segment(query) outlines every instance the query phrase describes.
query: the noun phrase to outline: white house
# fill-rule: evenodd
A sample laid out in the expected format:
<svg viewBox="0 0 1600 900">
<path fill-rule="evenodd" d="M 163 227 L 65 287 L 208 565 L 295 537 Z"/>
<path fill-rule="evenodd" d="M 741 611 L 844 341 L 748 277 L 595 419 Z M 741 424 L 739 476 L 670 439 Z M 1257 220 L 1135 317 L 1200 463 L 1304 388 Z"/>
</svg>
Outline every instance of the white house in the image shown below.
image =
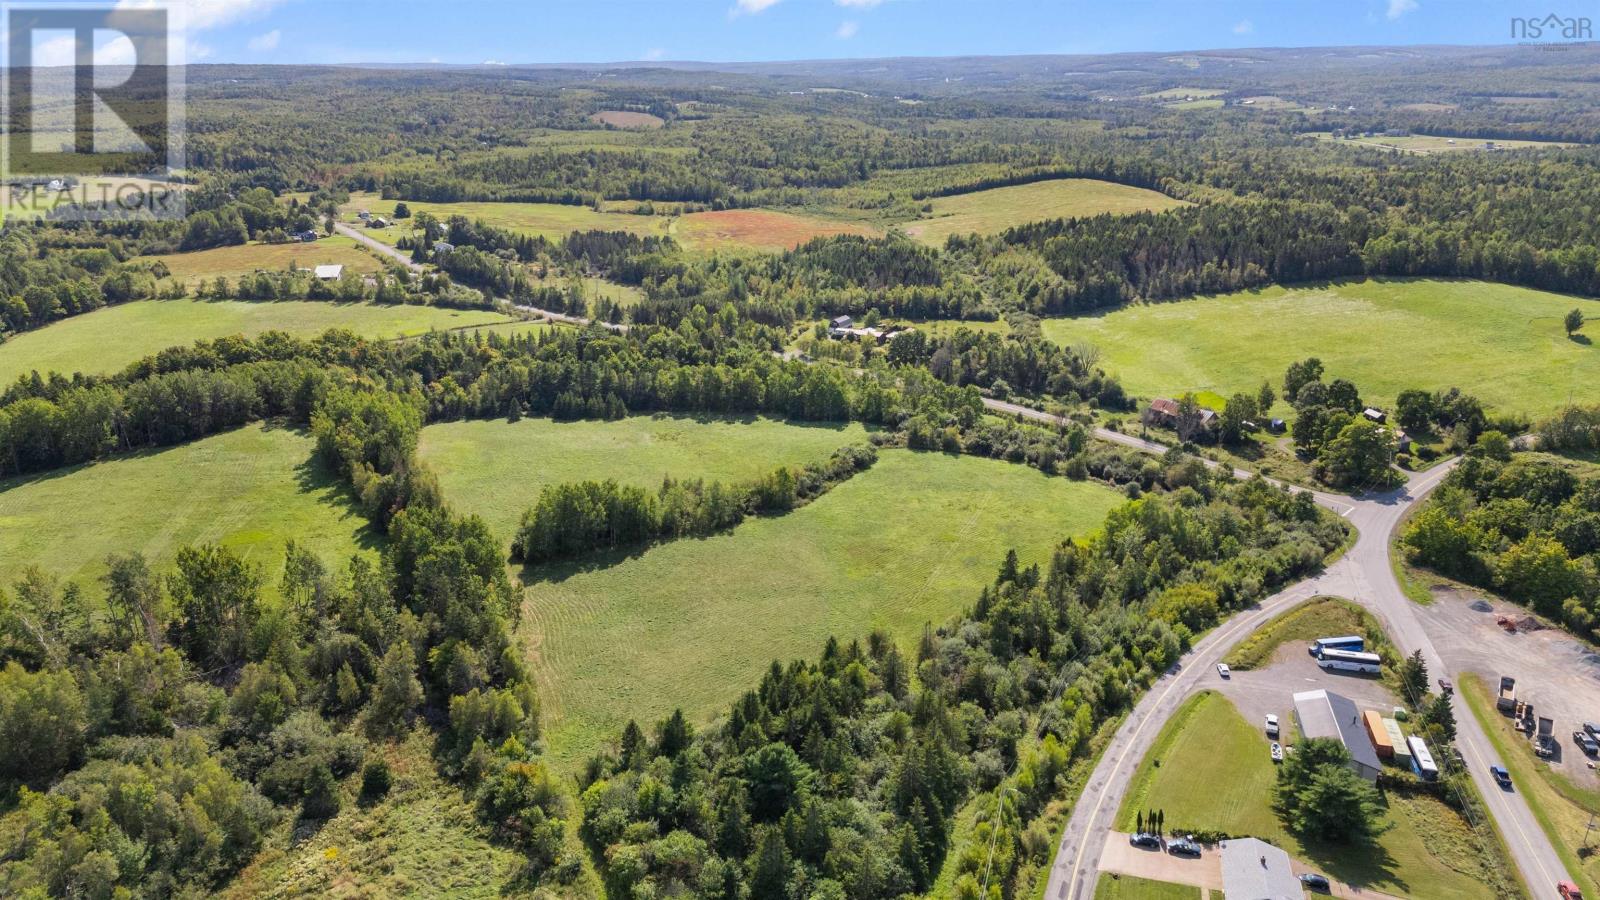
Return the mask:
<svg viewBox="0 0 1600 900">
<path fill-rule="evenodd" d="M 344 265 L 340 264 L 325 264 L 315 266 L 314 271 L 315 277 L 320 280 L 337 280 L 342 277 Z"/>
</svg>

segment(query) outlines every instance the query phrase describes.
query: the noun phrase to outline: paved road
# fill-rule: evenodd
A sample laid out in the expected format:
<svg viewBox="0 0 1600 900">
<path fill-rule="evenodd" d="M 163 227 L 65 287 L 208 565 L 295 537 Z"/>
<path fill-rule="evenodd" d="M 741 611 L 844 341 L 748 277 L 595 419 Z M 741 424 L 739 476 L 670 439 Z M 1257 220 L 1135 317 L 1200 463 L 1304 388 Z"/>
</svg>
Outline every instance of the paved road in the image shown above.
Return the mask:
<svg viewBox="0 0 1600 900">
<path fill-rule="evenodd" d="M 1449 672 L 1392 572 L 1389 553 L 1392 535 L 1409 509 L 1442 481 L 1454 464 L 1443 464 L 1423 473 L 1412 474 L 1405 485 L 1391 492 L 1356 497 L 1313 491 L 1318 503 L 1339 513 L 1359 530 L 1357 544 L 1321 574 L 1289 587 L 1232 618 L 1201 640 L 1174 668 L 1159 679 L 1133 709 L 1095 769 L 1067 825 L 1052 866 L 1045 896 L 1049 900 L 1090 900 L 1095 892 L 1097 864 L 1134 771 L 1166 720 L 1188 695 L 1218 678 L 1213 667 L 1233 645 L 1280 612 L 1314 595 L 1329 594 L 1355 599 L 1374 613 L 1402 654 L 1420 649 L 1435 677 Z M 1457 744 L 1469 770 L 1511 852 L 1512 858 L 1535 898 L 1556 897 L 1555 882 L 1568 877 L 1558 855 L 1519 793 L 1500 790 L 1487 771 L 1497 759 L 1486 736 L 1458 694 L 1453 702 L 1458 732 Z M 1151 453 L 1165 453 L 1166 446 L 1098 428 L 1094 436 Z M 987 407 L 1044 422 L 1062 423 L 1058 417 L 999 401 L 985 400 Z"/>
<path fill-rule="evenodd" d="M 339 233 L 349 237 L 379 253 L 387 256 L 417 272 L 422 271 L 423 266 L 412 259 L 410 254 L 375 239 L 364 233 L 360 229 L 337 221 L 334 227 Z M 526 305 L 512 304 L 513 308 L 538 315 L 548 320 L 581 326 L 595 323 L 614 331 L 625 332 L 628 328 L 627 324 L 618 323 L 594 322 L 586 317 L 576 316 Z"/>
</svg>

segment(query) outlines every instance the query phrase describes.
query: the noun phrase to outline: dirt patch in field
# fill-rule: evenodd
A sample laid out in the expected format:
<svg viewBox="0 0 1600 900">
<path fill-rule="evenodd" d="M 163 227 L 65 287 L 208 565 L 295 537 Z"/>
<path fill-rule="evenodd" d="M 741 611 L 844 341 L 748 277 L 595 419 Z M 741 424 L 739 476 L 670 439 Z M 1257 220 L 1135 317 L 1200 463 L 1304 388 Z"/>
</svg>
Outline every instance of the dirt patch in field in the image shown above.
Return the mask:
<svg viewBox="0 0 1600 900">
<path fill-rule="evenodd" d="M 816 237 L 843 234 L 875 236 L 880 233 L 865 226 L 761 209 L 743 209 L 695 213 L 683 217 L 678 221 L 677 235 L 693 249 L 714 249 L 727 246 L 744 247 L 766 251 L 789 250 Z"/>
<path fill-rule="evenodd" d="M 595 113 L 589 118 L 593 121 L 619 128 L 631 128 L 652 129 L 661 128 L 665 124 L 662 119 L 652 114 L 632 111 L 607 110 Z"/>
</svg>

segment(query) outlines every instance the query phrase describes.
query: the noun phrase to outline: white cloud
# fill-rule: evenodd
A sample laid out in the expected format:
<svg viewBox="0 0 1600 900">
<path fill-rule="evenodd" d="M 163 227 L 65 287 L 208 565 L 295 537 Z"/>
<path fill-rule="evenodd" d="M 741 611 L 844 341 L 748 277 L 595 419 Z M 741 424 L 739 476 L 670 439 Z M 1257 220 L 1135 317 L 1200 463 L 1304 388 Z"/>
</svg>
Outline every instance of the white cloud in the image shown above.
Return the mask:
<svg viewBox="0 0 1600 900">
<path fill-rule="evenodd" d="M 1414 11 L 1419 8 L 1418 0 L 1388 0 L 1387 19 L 1396 20 L 1409 13 Z"/>
<path fill-rule="evenodd" d="M 493 59 L 486 59 L 480 64 L 486 66 L 503 66 L 507 64 L 502 61 Z"/>
<path fill-rule="evenodd" d="M 1253 22 L 1247 18 L 1236 23 L 1232 29 L 1235 34 L 1242 35 L 1253 33 L 1254 29 Z"/>
<path fill-rule="evenodd" d="M 835 36 L 840 39 L 846 40 L 855 37 L 859 30 L 859 22 L 848 20 L 841 23 L 835 31 Z"/>
<path fill-rule="evenodd" d="M 871 8 L 879 5 L 884 0 L 835 0 L 837 6 L 855 8 Z"/>
<path fill-rule="evenodd" d="M 734 18 L 742 14 L 758 14 L 777 4 L 781 0 L 736 0 L 735 6 L 729 10 L 729 17 Z"/>
<path fill-rule="evenodd" d="M 267 32 L 252 38 L 246 44 L 251 51 L 260 53 L 274 50 L 279 46 L 282 35 L 281 30 L 273 29 Z"/>
<path fill-rule="evenodd" d="M 658 47 L 646 49 L 642 55 L 642 59 L 648 61 L 655 61 L 662 60 L 665 56 L 665 49 Z"/>
</svg>

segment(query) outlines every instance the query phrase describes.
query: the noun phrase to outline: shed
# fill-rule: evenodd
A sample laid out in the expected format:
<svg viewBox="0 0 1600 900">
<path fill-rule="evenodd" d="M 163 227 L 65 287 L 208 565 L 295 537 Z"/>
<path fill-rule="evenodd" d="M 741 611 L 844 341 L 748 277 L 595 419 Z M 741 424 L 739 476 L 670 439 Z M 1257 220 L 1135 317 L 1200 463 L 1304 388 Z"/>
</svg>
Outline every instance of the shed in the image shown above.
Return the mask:
<svg viewBox="0 0 1600 900">
<path fill-rule="evenodd" d="M 1408 768 L 1412 766 L 1412 758 L 1408 743 L 1397 720 L 1391 717 L 1384 717 L 1381 722 L 1393 748 L 1395 763 Z"/>
<path fill-rule="evenodd" d="M 1381 770 L 1381 762 L 1366 732 L 1360 712 L 1354 703 L 1346 697 L 1326 690 L 1294 693 L 1295 715 L 1301 730 L 1307 738 L 1327 738 L 1340 741 L 1351 754 L 1351 769 L 1369 781 L 1375 781 Z"/>
<path fill-rule="evenodd" d="M 1380 714 L 1373 710 L 1365 710 L 1363 714 L 1363 723 L 1377 755 L 1380 759 L 1392 759 L 1395 754 L 1395 746 L 1383 724 L 1383 720 Z"/>
<path fill-rule="evenodd" d="M 1274 433 L 1284 433 L 1287 429 L 1287 425 L 1284 419 L 1280 418 L 1274 418 L 1270 420 L 1269 429 Z"/>
<path fill-rule="evenodd" d="M 1386 413 L 1379 409 L 1372 407 L 1368 407 L 1363 410 L 1363 416 L 1370 421 L 1380 424 L 1386 422 Z"/>
<path fill-rule="evenodd" d="M 1293 872 L 1289 856 L 1284 850 L 1255 838 L 1242 838 L 1223 841 L 1220 846 L 1224 889 L 1224 897 L 1228 900 L 1304 900 L 1304 888 Z"/>
<path fill-rule="evenodd" d="M 435 255 L 447 254 L 456 249 L 454 245 L 445 241 L 435 241 L 433 245 L 433 251 Z"/>
<path fill-rule="evenodd" d="M 845 315 L 841 315 L 830 320 L 830 328 L 837 329 L 850 329 L 853 325 L 853 320 L 851 316 Z"/>
<path fill-rule="evenodd" d="M 320 280 L 336 280 L 342 277 L 344 265 L 340 264 L 324 264 L 315 266 L 314 271 L 315 277 Z"/>
</svg>

